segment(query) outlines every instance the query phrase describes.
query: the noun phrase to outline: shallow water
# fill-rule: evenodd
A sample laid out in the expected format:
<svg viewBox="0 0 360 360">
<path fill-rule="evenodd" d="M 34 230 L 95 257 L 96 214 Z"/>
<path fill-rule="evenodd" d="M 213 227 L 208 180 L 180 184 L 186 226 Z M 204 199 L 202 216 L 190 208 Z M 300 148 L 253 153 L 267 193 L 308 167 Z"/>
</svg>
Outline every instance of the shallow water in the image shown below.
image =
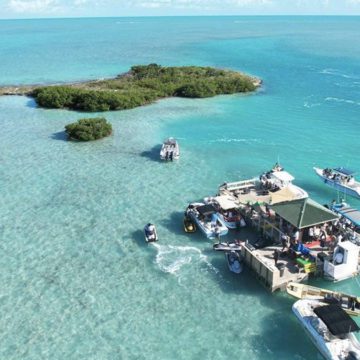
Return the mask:
<svg viewBox="0 0 360 360">
<path fill-rule="evenodd" d="M 199 234 L 186 235 L 182 228 L 182 215 L 187 203 L 214 194 L 221 182 L 253 177 L 270 168 L 277 160 L 296 177 L 296 184 L 304 187 L 315 200 L 325 204 L 338 195 L 317 180 L 311 166 L 346 166 L 360 169 L 359 140 L 360 73 L 359 68 L 359 18 L 253 18 L 219 17 L 215 18 L 103 19 L 25 21 L 0 21 L 2 60 L 0 64 L 1 84 L 14 84 L 77 80 L 113 76 L 135 63 L 198 64 L 243 70 L 264 78 L 264 87 L 254 95 L 233 95 L 200 100 L 170 99 L 130 111 L 105 113 L 115 132 L 108 139 L 84 144 L 64 141 L 64 125 L 88 114 L 66 111 L 38 109 L 30 99 L 23 97 L 0 97 L 1 150 L 0 155 L 0 218 L 1 280 L 0 307 L 1 339 L 0 358 L 59 359 L 227 359 L 231 357 L 259 359 L 321 359 L 290 311 L 293 299 L 284 294 L 269 295 L 248 271 L 238 276 L 229 272 L 224 257 L 212 251 L 211 243 Z M 165 164 L 158 161 L 160 143 L 166 136 L 175 136 L 180 142 L 181 158 L 177 163 Z M 157 225 L 160 240 L 158 244 L 145 245 L 142 228 L 149 220 Z M 316 282 L 320 285 L 359 294 L 359 282 L 356 278 L 337 284 Z M 244 238 L 247 233 L 243 230 L 233 236 Z M 360 201 L 349 199 L 352 205 L 360 207 Z"/>
</svg>

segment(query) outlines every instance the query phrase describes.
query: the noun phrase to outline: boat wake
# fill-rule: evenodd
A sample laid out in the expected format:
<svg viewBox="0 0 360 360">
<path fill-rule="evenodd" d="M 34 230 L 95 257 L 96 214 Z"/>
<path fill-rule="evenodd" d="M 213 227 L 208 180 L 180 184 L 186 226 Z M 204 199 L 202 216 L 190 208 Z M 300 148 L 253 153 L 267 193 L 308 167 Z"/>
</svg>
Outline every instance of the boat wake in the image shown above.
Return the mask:
<svg viewBox="0 0 360 360">
<path fill-rule="evenodd" d="M 360 102 L 348 99 L 344 99 L 335 97 L 328 97 L 324 99 L 326 100 L 324 101 L 333 102 L 344 103 L 356 105 L 360 105 Z"/>
<path fill-rule="evenodd" d="M 303 105 L 304 107 L 308 108 L 317 107 L 315 106 L 319 106 L 322 104 L 320 103 L 310 103 L 306 101 L 305 101 Z"/>
<path fill-rule="evenodd" d="M 354 75 L 350 75 L 342 72 L 340 70 L 329 68 L 327 68 L 320 71 L 319 72 L 319 73 L 329 75 L 338 76 L 349 79 L 359 79 L 359 77 Z"/>
<path fill-rule="evenodd" d="M 162 245 L 157 243 L 153 243 L 153 246 L 157 249 L 157 253 L 155 261 L 161 271 L 175 275 L 179 273 L 182 268 L 188 265 L 195 264 L 203 263 L 211 270 L 216 273 L 218 273 L 218 269 L 213 266 L 209 261 L 206 256 L 202 254 L 201 250 L 195 247 L 187 246 L 182 246 Z"/>
<path fill-rule="evenodd" d="M 253 138 L 255 139 L 237 138 L 219 138 L 221 139 L 210 140 L 209 143 L 215 143 L 219 142 L 226 143 L 240 142 L 251 143 L 258 143 L 262 141 L 259 139 Z"/>
</svg>

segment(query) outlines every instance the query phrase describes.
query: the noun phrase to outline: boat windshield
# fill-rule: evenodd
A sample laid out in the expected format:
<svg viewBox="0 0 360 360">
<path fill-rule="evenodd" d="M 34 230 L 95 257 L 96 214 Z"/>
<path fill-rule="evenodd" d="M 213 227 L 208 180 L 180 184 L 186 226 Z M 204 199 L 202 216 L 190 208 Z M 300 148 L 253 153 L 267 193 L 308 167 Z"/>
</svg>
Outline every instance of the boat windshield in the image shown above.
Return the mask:
<svg viewBox="0 0 360 360">
<path fill-rule="evenodd" d="M 319 335 L 325 338 L 326 336 L 328 339 L 329 335 L 330 335 L 326 326 L 319 318 L 314 316 L 315 317 L 311 317 L 310 322 L 311 325 L 316 331 Z"/>
</svg>

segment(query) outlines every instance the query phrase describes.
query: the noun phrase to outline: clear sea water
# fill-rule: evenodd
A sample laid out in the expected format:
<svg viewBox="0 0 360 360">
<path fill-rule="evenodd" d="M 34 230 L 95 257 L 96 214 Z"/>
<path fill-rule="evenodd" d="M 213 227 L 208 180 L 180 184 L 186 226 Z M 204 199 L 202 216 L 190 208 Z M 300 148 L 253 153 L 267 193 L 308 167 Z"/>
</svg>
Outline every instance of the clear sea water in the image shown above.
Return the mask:
<svg viewBox="0 0 360 360">
<path fill-rule="evenodd" d="M 91 143 L 64 142 L 63 126 L 87 114 L 76 112 L 40 109 L 27 97 L 0 97 L 0 253 L 0 359 L 322 359 L 291 312 L 293 299 L 284 294 L 269 294 L 248 270 L 239 276 L 229 272 L 223 255 L 212 252 L 212 244 L 199 234 L 185 235 L 182 228 L 182 213 L 188 203 L 216 193 L 219 183 L 252 177 L 270 168 L 277 160 L 296 177 L 296 183 L 307 190 L 312 198 L 322 203 L 331 201 L 337 194 L 322 185 L 313 172 L 312 166 L 347 166 L 360 172 L 360 17 L 190 17 L 186 18 L 125 18 L 0 21 L 0 81 L 1 85 L 62 82 L 115 76 L 135 64 L 157 63 L 165 65 L 205 65 L 240 70 L 261 77 L 264 82 L 262 89 L 251 96 L 232 95 L 200 100 L 170 99 L 130 111 L 106 113 L 115 130 L 110 138 Z M 166 164 L 158 162 L 159 145 L 168 136 L 179 138 L 182 158 L 176 163 Z M 335 284 L 316 281 L 318 285 L 360 295 L 359 278 Z M 157 225 L 160 241 L 154 245 L 145 245 L 142 228 L 149 220 Z M 241 231 L 230 236 L 245 239 L 246 233 Z M 360 201 L 348 199 L 352 205 L 360 207 Z"/>
</svg>

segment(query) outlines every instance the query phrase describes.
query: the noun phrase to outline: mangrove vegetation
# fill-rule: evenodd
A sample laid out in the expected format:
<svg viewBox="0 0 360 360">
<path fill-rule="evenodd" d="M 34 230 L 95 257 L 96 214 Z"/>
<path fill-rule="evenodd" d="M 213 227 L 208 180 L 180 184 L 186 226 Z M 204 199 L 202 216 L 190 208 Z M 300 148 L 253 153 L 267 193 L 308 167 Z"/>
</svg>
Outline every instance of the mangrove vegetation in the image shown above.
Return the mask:
<svg viewBox="0 0 360 360">
<path fill-rule="evenodd" d="M 133 66 L 129 72 L 114 79 L 103 80 L 69 85 L 37 87 L 29 94 L 34 97 L 38 105 L 45 108 L 65 108 L 90 112 L 129 109 L 151 103 L 159 99 L 167 97 L 205 98 L 221 94 L 241 93 L 254 91 L 261 82 L 257 79 L 234 71 L 217 69 L 209 67 L 188 66 L 184 67 L 165 67 L 155 64 Z"/>
<path fill-rule="evenodd" d="M 77 122 L 69 124 L 65 126 L 65 131 L 68 135 L 69 140 L 90 141 L 100 139 L 105 137 L 111 135 L 112 131 L 112 125 L 104 118 L 97 117 L 99 118 L 87 118 L 79 119 Z"/>
</svg>

